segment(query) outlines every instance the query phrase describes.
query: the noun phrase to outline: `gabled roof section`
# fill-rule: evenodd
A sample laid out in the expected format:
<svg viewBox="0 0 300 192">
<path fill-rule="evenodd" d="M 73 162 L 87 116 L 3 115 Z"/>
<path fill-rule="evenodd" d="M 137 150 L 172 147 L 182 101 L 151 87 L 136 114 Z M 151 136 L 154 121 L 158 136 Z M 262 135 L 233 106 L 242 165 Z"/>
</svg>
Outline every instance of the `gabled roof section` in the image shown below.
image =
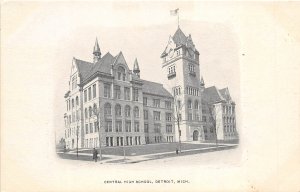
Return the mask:
<svg viewBox="0 0 300 192">
<path fill-rule="evenodd" d="M 111 72 L 111 64 L 115 61 L 115 57 L 113 57 L 109 52 L 105 54 L 100 60 L 100 61 L 97 62 L 89 72 L 88 75 L 88 77 L 92 75 L 97 72 L 100 72 L 110 74 Z"/>
<path fill-rule="evenodd" d="M 225 101 L 225 100 L 219 91 L 215 86 L 210 87 L 206 88 L 205 88 L 203 92 L 203 97 L 202 97 L 205 103 L 206 102 L 210 104 L 213 103 L 222 102 L 220 101 Z"/>
<path fill-rule="evenodd" d="M 227 101 L 231 101 L 231 97 L 229 91 L 230 90 L 226 87 L 227 88 L 220 89 L 219 91 L 223 98 Z"/>
<path fill-rule="evenodd" d="M 143 80 L 142 79 L 143 84 L 142 89 L 143 93 L 161 96 L 170 97 L 172 98 L 173 96 L 164 88 L 162 84 L 154 82 Z"/>
<path fill-rule="evenodd" d="M 81 60 L 74 58 L 73 59 L 73 60 L 77 66 L 79 73 L 83 79 L 87 78 L 88 75 L 90 70 L 91 70 L 94 64 L 92 63 Z"/>
<path fill-rule="evenodd" d="M 178 28 L 174 35 L 173 36 L 173 41 L 175 42 L 176 46 L 185 45 L 186 45 L 187 41 L 187 37 L 186 36 L 179 27 Z"/>
</svg>

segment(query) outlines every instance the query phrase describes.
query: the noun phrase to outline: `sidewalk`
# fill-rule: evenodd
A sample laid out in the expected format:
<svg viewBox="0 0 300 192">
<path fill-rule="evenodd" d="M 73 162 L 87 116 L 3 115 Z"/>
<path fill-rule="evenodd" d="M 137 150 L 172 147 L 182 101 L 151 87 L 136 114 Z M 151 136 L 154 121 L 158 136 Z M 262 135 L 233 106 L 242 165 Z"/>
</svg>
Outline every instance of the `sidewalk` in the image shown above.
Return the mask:
<svg viewBox="0 0 300 192">
<path fill-rule="evenodd" d="M 102 153 L 102 157 L 101 164 L 105 164 L 126 163 L 137 163 L 139 162 L 152 160 L 156 159 L 169 158 L 186 155 L 190 155 L 199 153 L 210 152 L 228 149 L 234 148 L 239 145 L 237 144 L 230 144 L 220 143 L 218 144 L 223 146 L 212 146 L 203 148 L 189 149 L 183 150 L 178 154 L 174 151 L 169 152 L 155 153 L 150 154 L 133 156 L 127 155 L 125 157 L 125 162 L 124 160 L 124 156 L 115 155 L 103 154 Z M 56 152 L 62 155 L 69 155 L 74 156 L 73 160 L 79 160 L 83 159 L 92 161 L 92 154 L 90 153 L 78 153 L 78 157 L 81 157 L 77 159 L 75 157 L 77 154 L 76 149 L 75 151 L 65 152 L 67 153 L 61 152 Z M 205 143 L 205 145 L 211 145 L 214 143 Z M 187 143 L 200 143 L 198 142 L 184 142 Z M 83 151 L 86 149 L 82 149 L 79 151 Z M 99 158 L 98 156 L 98 160 L 99 162 Z"/>
</svg>

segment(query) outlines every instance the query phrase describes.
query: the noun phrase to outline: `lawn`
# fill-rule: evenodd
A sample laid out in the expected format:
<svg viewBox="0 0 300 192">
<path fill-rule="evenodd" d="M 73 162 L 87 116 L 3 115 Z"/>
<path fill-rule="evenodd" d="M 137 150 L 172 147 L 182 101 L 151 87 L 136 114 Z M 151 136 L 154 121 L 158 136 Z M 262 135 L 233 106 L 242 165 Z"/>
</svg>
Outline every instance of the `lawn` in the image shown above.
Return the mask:
<svg viewBox="0 0 300 192">
<path fill-rule="evenodd" d="M 152 144 L 136 146 L 125 146 L 125 152 L 127 156 L 134 156 L 151 154 L 169 152 L 174 152 L 175 154 L 176 148 L 180 147 L 179 146 L 178 143 L 162 143 L 160 144 Z M 103 147 L 102 150 L 102 154 L 111 155 L 123 156 L 124 150 L 123 152 L 123 147 Z M 182 143 L 181 145 L 181 149 L 184 150 L 193 149 L 197 149 L 216 146 L 214 144 L 210 145 L 206 144 L 198 144 Z M 89 149 L 85 150 L 79 151 L 79 153 L 92 153 L 93 149 Z"/>
</svg>

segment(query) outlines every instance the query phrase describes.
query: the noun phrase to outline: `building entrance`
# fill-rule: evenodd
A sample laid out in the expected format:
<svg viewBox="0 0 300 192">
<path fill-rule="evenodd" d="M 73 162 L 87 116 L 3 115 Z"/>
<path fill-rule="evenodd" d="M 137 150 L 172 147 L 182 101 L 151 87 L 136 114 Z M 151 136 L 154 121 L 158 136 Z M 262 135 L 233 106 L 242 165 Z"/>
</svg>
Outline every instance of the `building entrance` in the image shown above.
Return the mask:
<svg viewBox="0 0 300 192">
<path fill-rule="evenodd" d="M 198 141 L 199 133 L 196 129 L 193 133 L 193 141 Z"/>
</svg>

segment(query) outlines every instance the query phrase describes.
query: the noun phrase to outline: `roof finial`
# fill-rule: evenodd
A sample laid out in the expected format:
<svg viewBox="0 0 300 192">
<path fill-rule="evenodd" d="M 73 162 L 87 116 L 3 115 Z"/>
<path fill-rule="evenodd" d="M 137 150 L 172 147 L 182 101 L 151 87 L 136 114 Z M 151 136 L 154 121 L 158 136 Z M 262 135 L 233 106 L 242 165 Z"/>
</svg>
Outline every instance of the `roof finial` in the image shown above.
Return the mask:
<svg viewBox="0 0 300 192">
<path fill-rule="evenodd" d="M 140 71 L 137 59 L 137 57 L 134 62 L 133 73 L 136 74 L 139 78 L 140 76 Z"/>
<path fill-rule="evenodd" d="M 172 10 L 170 11 L 170 15 L 173 16 L 177 16 L 177 22 L 178 28 L 180 28 L 179 23 L 179 8 L 178 8 L 174 10 Z"/>
<path fill-rule="evenodd" d="M 93 52 L 94 58 L 94 63 L 98 62 L 101 58 L 101 53 L 97 38 L 96 36 L 96 39 Z"/>
<path fill-rule="evenodd" d="M 203 76 L 201 76 L 200 85 L 203 86 L 205 85 L 203 78 Z"/>
</svg>

